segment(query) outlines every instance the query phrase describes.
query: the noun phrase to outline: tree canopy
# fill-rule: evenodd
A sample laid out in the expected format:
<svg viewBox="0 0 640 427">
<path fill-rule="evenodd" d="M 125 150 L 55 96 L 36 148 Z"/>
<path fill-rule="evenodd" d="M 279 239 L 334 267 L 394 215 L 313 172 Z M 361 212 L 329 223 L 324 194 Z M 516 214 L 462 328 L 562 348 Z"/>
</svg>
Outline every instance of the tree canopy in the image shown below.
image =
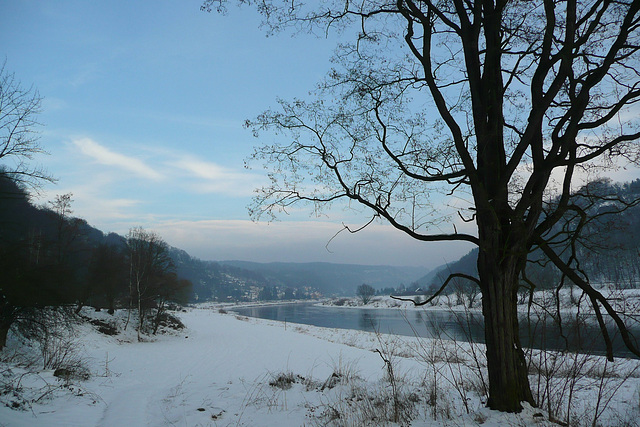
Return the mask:
<svg viewBox="0 0 640 427">
<path fill-rule="evenodd" d="M 335 203 L 364 205 L 371 214 L 370 222 L 380 219 L 420 241 L 467 241 L 478 247 L 478 276 L 452 273 L 438 293 L 456 276 L 475 282 L 482 294 L 490 389 L 488 405 L 496 410 L 517 411 L 521 401 L 533 402 L 518 333 L 516 297 L 531 252 L 539 250 L 561 275 L 558 287 L 569 281 L 578 286 L 592 303 L 611 359 L 613 352 L 604 316 L 612 318 L 628 347 L 640 356 L 637 343 L 625 326 L 626 315 L 615 311 L 581 268 L 577 249 L 588 223 L 595 219 L 583 201 L 607 200 L 612 207 L 605 213 L 610 216 L 638 203 L 637 198 L 612 197 L 582 184 L 604 171 L 639 162 L 639 116 L 635 105 L 640 96 L 640 1 L 531 1 L 479 0 L 421 1 L 411 0 L 355 2 L 340 0 L 304 4 L 298 1 L 240 0 L 241 4 L 254 4 L 271 32 L 284 30 L 322 32 L 336 30 L 353 40 L 343 42 L 336 48 L 335 65 L 309 99 L 281 100 L 279 109 L 269 110 L 246 124 L 256 132 L 273 131 L 282 135 L 282 142 L 257 148 L 254 157 L 271 168 L 271 184 L 262 188 L 251 211 L 255 217 L 281 213 L 294 205 L 308 203 L 315 211 Z M 202 9 L 224 11 L 228 2 L 222 0 L 206 0 Z M 475 224 L 475 231 L 459 232 L 452 218 Z M 450 210 L 442 213 L 443 196 Z"/>
<path fill-rule="evenodd" d="M 27 89 L 22 86 L 13 73 L 6 70 L 6 60 L 0 67 L 0 163 L 0 175 L 10 177 L 17 182 L 36 187 L 43 181 L 52 181 L 53 179 L 44 169 L 29 164 L 35 155 L 46 153 L 39 143 L 39 135 L 36 130 L 40 126 L 37 117 L 41 110 L 42 99 L 37 90 L 32 87 Z"/>
</svg>

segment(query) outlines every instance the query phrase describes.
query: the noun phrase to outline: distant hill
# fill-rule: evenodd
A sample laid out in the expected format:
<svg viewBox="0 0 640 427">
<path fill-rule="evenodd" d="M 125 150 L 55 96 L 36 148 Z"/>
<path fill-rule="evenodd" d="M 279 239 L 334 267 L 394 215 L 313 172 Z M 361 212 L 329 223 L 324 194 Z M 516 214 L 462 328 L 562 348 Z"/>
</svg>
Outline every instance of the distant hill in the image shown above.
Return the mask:
<svg viewBox="0 0 640 427">
<path fill-rule="evenodd" d="M 416 283 L 420 289 L 427 291 L 432 287 L 437 285 L 438 287 L 447 278 L 450 273 L 464 273 L 472 276 L 477 277 L 477 263 L 478 249 L 476 247 L 458 260 L 450 263 L 439 266 L 427 274 L 418 279 Z"/>
<path fill-rule="evenodd" d="M 177 268 L 178 277 L 189 279 L 193 285 L 194 299 L 199 301 L 206 300 L 236 300 L 253 299 L 260 288 L 273 288 L 282 295 L 285 290 L 295 291 L 297 298 L 305 298 L 316 292 L 325 296 L 338 295 L 354 295 L 357 286 L 366 283 L 376 288 L 395 287 L 405 283 L 411 283 L 426 272 L 427 268 L 411 267 L 377 266 L 323 263 L 288 263 L 284 262 L 262 263 L 243 261 L 206 261 L 191 257 L 185 251 L 171 247 L 171 256 Z"/>
<path fill-rule="evenodd" d="M 306 286 L 314 288 L 326 295 L 354 295 L 357 286 L 366 283 L 376 288 L 393 287 L 414 282 L 417 278 L 422 277 L 429 269 L 421 267 L 403 267 L 324 263 L 320 262 L 312 263 L 289 263 L 285 262 L 261 263 L 242 261 L 223 261 L 218 263 L 224 267 L 233 267 L 254 272 L 264 278 L 271 286 L 298 287 Z"/>
<path fill-rule="evenodd" d="M 169 252 L 176 267 L 176 272 L 179 277 L 190 280 L 193 285 L 193 301 L 204 301 L 215 300 L 219 301 L 251 299 L 251 291 L 258 288 L 271 287 L 275 284 L 260 274 L 250 270 L 221 264 L 215 261 L 207 261 L 192 257 L 184 250 L 172 247 Z"/>
</svg>

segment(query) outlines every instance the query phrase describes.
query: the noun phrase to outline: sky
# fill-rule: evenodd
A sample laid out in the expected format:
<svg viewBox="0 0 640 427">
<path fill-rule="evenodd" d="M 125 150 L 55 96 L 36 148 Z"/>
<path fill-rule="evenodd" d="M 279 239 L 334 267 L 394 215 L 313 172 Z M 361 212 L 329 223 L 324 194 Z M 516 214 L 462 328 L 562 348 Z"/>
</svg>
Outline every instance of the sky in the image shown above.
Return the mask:
<svg viewBox="0 0 640 427">
<path fill-rule="evenodd" d="M 173 1 L 0 1 L 0 58 L 24 87 L 34 86 L 44 99 L 39 120 L 42 124 L 40 144 L 50 154 L 34 159 L 58 179 L 55 185 L 45 185 L 37 201 L 42 204 L 60 194 L 73 193 L 73 213 L 104 232 L 125 233 L 137 225 L 158 232 L 167 242 L 201 259 L 302 262 L 323 262 L 425 266 L 430 268 L 458 258 L 470 249 L 469 245 L 419 243 L 380 223 L 359 234 L 341 233 L 343 215 L 316 218 L 307 211 L 279 217 L 277 222 L 252 222 L 247 211 L 254 189 L 267 181 L 262 169 L 248 170 L 243 166 L 254 147 L 269 140 L 257 140 L 242 124 L 275 104 L 278 97 L 287 99 L 308 94 L 331 67 L 330 60 L 338 38 L 283 34 L 268 37 L 260 27 L 260 16 L 250 8 L 231 7 L 226 15 L 200 11 L 201 0 Z"/>
<path fill-rule="evenodd" d="M 25 88 L 33 85 L 43 97 L 40 145 L 50 153 L 35 159 L 57 179 L 56 185 L 45 185 L 38 202 L 45 203 L 59 194 L 73 193 L 73 213 L 104 232 L 124 233 L 138 225 L 158 232 L 167 242 L 201 259 L 300 262 L 318 261 L 344 263 L 426 266 L 430 268 L 458 259 L 472 248 L 466 243 L 419 243 L 386 225 L 376 224 L 358 234 L 339 233 L 343 219 L 355 220 L 348 225 L 360 225 L 351 213 L 338 210 L 319 218 L 302 211 L 270 223 L 251 221 L 247 210 L 254 189 L 267 181 L 263 170 L 243 167 L 255 146 L 271 142 L 272 135 L 257 140 L 242 124 L 275 104 L 278 98 L 305 97 L 331 68 L 330 59 L 340 36 L 319 37 L 284 33 L 267 37 L 260 27 L 260 16 L 250 8 L 230 7 L 228 15 L 200 12 L 201 0 L 165 1 L 6 0 L 0 3 L 0 58 Z"/>
</svg>

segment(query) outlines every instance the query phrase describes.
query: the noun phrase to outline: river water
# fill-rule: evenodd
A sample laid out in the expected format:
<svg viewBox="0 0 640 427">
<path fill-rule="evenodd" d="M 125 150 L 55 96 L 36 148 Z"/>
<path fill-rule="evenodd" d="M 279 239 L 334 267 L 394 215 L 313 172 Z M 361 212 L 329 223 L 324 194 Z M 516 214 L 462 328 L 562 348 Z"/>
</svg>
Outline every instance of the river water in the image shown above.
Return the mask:
<svg viewBox="0 0 640 427">
<path fill-rule="evenodd" d="M 239 314 L 252 317 L 332 328 L 352 329 L 409 336 L 430 337 L 439 337 L 463 341 L 484 342 L 484 331 L 482 315 L 477 312 L 456 312 L 448 310 L 420 310 L 347 308 L 315 305 L 311 303 L 301 303 L 238 308 L 233 309 Z M 551 350 L 563 350 L 567 349 L 595 354 L 605 354 L 605 346 L 599 329 L 593 319 L 589 319 L 577 329 L 575 321 L 564 319 L 561 327 L 551 320 L 545 322 L 540 319 L 529 321 L 525 315 L 520 318 L 521 340 L 523 347 L 544 348 Z M 614 338 L 614 355 L 620 357 L 634 357 L 626 348 L 619 338 L 611 331 Z M 640 328 L 630 329 L 634 335 L 640 337 Z"/>
</svg>

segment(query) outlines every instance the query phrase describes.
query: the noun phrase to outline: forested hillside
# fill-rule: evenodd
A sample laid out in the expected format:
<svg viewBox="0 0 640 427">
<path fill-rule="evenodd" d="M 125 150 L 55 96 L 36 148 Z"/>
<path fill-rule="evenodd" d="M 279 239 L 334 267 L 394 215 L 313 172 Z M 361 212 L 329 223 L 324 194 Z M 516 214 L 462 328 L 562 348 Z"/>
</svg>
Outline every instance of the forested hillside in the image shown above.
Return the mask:
<svg viewBox="0 0 640 427">
<path fill-rule="evenodd" d="M 173 247 L 170 251 L 179 275 L 188 279 L 193 283 L 192 301 L 244 301 L 290 299 L 304 299 L 321 297 L 323 294 L 315 287 L 307 285 L 304 280 L 294 280 L 290 283 L 286 284 L 276 281 L 256 271 L 214 261 L 206 261 L 192 257 L 184 251 Z"/>
<path fill-rule="evenodd" d="M 623 288 L 640 287 L 640 205 L 625 205 L 625 200 L 632 200 L 640 195 L 640 179 L 625 183 L 615 183 L 605 179 L 592 182 L 577 191 L 574 204 L 595 220 L 581 224 L 578 215 L 570 216 L 552 231 L 557 235 L 554 245 L 563 247 L 563 256 L 567 258 L 575 254 L 586 260 L 581 267 L 583 271 L 593 283 L 610 284 Z M 450 273 L 457 272 L 477 276 L 476 259 L 479 252 L 475 249 L 457 261 L 440 267 L 417 281 L 414 286 L 430 292 L 437 290 Z M 540 252 L 536 251 L 529 256 L 530 262 L 527 268 L 527 276 L 538 288 L 547 288 L 555 286 L 560 279 L 560 273 L 548 264 Z M 565 240 L 566 231 L 576 227 L 585 227 L 587 238 L 574 242 Z M 447 292 L 454 292 L 453 288 Z"/>
<path fill-rule="evenodd" d="M 46 206 L 38 207 L 31 204 L 27 192 L 9 178 L 0 175 L 0 262 L 3 278 L 2 292 L 4 297 L 17 301 L 39 305 L 73 303 L 85 300 L 90 292 L 88 287 L 91 277 L 92 256 L 95 249 L 102 245 L 117 247 L 124 245 L 124 239 L 116 235 L 105 235 L 100 231 L 88 225 L 84 220 L 71 217 L 70 197 L 60 196 Z"/>
<path fill-rule="evenodd" d="M 8 331 L 15 325 L 38 329 L 44 327 L 51 310 L 67 313 L 73 310 L 78 314 L 84 305 L 107 309 L 112 314 L 117 307 L 136 309 L 139 333 L 145 327 L 151 332 L 155 333 L 163 316 L 167 302 L 187 302 L 191 293 L 191 284 L 177 275 L 166 244 L 157 234 L 133 227 L 126 237 L 103 233 L 87 224 L 84 220 L 72 217 L 72 194 L 59 195 L 45 206 L 34 206 L 30 201 L 27 191 L 6 175 L 0 174 L 0 321 L 0 350 L 5 344 Z"/>
</svg>

